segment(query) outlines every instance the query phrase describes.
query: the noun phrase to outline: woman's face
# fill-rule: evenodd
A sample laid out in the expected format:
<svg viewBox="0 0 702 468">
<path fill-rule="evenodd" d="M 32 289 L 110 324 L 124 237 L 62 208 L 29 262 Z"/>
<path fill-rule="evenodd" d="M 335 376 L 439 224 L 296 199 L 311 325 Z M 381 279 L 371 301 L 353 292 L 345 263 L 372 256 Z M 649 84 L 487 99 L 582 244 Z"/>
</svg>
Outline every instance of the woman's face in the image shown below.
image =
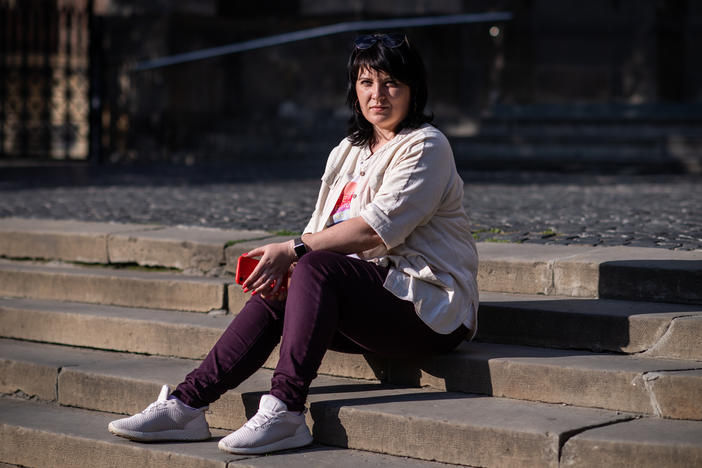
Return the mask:
<svg viewBox="0 0 702 468">
<path fill-rule="evenodd" d="M 394 79 L 385 72 L 367 68 L 363 68 L 359 72 L 355 87 L 361 111 L 364 117 L 378 130 L 394 133 L 398 125 L 408 115 L 410 100 L 410 86 Z"/>
</svg>

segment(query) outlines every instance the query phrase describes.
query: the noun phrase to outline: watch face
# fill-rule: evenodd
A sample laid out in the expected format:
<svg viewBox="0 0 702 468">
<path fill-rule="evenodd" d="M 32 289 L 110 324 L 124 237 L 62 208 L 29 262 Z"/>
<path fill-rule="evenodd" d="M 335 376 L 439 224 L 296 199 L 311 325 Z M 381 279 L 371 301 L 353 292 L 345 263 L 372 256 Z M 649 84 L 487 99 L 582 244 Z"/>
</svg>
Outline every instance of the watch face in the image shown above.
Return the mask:
<svg viewBox="0 0 702 468">
<path fill-rule="evenodd" d="M 296 239 L 295 238 L 294 250 L 297 257 L 299 258 L 307 252 L 307 249 L 305 245 L 300 238 Z"/>
</svg>

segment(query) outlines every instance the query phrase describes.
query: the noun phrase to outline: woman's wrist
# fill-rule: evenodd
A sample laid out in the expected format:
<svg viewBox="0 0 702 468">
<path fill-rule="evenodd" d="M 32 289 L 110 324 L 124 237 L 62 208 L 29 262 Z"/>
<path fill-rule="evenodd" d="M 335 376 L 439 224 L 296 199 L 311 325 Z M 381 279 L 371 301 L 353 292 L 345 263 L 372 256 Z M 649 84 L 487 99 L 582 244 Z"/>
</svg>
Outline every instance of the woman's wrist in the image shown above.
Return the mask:
<svg viewBox="0 0 702 468">
<path fill-rule="evenodd" d="M 290 241 L 286 242 L 287 250 L 288 255 L 291 261 L 291 264 L 297 261 L 297 256 L 295 250 L 295 241 L 296 240 L 292 239 Z"/>
</svg>

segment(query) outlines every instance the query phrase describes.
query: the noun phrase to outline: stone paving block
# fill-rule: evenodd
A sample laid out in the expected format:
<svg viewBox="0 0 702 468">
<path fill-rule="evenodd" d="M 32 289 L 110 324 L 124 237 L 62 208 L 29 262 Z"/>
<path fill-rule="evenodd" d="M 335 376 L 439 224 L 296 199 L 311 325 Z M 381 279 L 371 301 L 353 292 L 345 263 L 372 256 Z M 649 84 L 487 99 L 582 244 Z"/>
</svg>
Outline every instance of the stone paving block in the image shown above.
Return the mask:
<svg viewBox="0 0 702 468">
<path fill-rule="evenodd" d="M 269 236 L 268 232 L 257 230 L 227 230 L 219 229 L 181 226 L 179 227 L 164 227 L 159 229 L 111 235 L 108 240 L 109 258 L 111 262 L 133 262 L 140 265 L 172 267 L 191 272 L 211 272 L 225 263 L 224 251 L 228 243 L 237 242 Z"/>
<path fill-rule="evenodd" d="M 686 468 L 702 466 L 702 421 L 675 421 L 651 418 L 644 418 L 587 430 L 569 439 L 563 447 L 561 466 L 572 468 L 628 466 L 640 468 Z"/>
<path fill-rule="evenodd" d="M 484 341 L 606 351 L 633 353 L 643 352 L 655 347 L 666 333 L 672 333 L 676 336 L 669 342 L 677 344 L 678 349 L 667 354 L 663 347 L 657 357 L 665 357 L 702 360 L 702 344 L 694 338 L 702 335 L 702 329 L 696 334 L 692 327 L 681 324 L 673 330 L 670 325 L 681 317 L 702 317 L 702 307 L 691 305 L 556 296 L 518 295 L 499 293 L 481 293 L 478 339 Z M 683 337 L 684 332 L 690 336 Z"/>
<path fill-rule="evenodd" d="M 13 338 L 121 351 L 200 359 L 204 357 L 231 320 L 231 316 L 215 317 L 200 314 L 147 309 L 126 308 L 84 304 L 6 299 L 0 299 L 0 328 L 3 336 Z"/>
<path fill-rule="evenodd" d="M 651 388 L 649 373 L 668 370 L 667 378 L 673 380 L 679 371 L 695 368 L 702 370 L 702 362 L 639 358 L 626 356 L 508 345 L 497 345 L 486 343 L 465 343 L 456 352 L 422 360 L 402 361 L 398 360 L 390 362 L 389 381 L 396 384 L 420 385 L 440 389 L 482 394 L 515 399 L 601 408 L 680 418 L 693 419 L 699 414 L 698 410 L 676 403 L 687 400 L 696 401 L 702 380 L 699 374 L 689 374 L 686 386 L 660 385 L 654 394 Z M 671 401 L 668 405 L 656 404 L 656 396 L 661 401 Z"/>
<path fill-rule="evenodd" d="M 651 401 L 658 415 L 669 418 L 702 420 L 702 362 L 700 362 L 700 369 L 683 371 L 667 372 L 651 372 L 644 376 L 645 384 L 651 395 Z"/>
<path fill-rule="evenodd" d="M 594 290 L 600 297 L 698 304 L 702 303 L 702 290 L 699 286 L 702 282 L 702 251 L 674 251 L 663 249 L 618 246 L 620 247 L 599 247 L 570 258 L 556 260 L 554 268 L 555 293 L 563 295 L 588 295 L 575 293 L 579 290 L 588 291 Z"/>
<path fill-rule="evenodd" d="M 224 292 L 227 281 L 221 279 L 194 277 L 172 274 L 101 268 L 82 268 L 67 266 L 53 266 L 19 263 L 21 262 L 0 262 L 0 295 L 10 297 L 21 297 L 51 300 L 83 302 L 134 307 L 145 307 L 206 312 L 224 307 Z"/>
<path fill-rule="evenodd" d="M 155 225 L 144 225 L 55 220 L 12 218 L 2 218 L 0 222 L 0 256 L 15 258 L 35 258 L 94 263 L 108 263 L 107 242 L 108 236 L 112 234 L 135 231 L 142 231 L 155 228 Z"/>
<path fill-rule="evenodd" d="M 555 288 L 553 274 L 553 263 L 593 249 L 592 247 L 576 246 L 552 246 L 493 243 L 477 243 L 479 257 L 478 286 L 483 291 L 517 293 L 528 294 L 553 294 Z"/>
<path fill-rule="evenodd" d="M 655 357 L 662 356 L 684 359 L 693 359 L 702 361 L 702 315 L 696 315 L 692 316 L 680 317 L 673 320 L 665 335 L 657 342 L 657 344 L 646 352 L 647 356 Z"/>
</svg>

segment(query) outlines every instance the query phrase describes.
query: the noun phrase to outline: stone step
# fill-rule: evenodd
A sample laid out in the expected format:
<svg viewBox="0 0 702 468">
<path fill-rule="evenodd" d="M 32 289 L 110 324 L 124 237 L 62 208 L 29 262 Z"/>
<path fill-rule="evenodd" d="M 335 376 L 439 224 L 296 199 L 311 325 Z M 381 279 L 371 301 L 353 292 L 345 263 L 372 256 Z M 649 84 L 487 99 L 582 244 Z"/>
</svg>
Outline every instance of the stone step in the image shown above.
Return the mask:
<svg viewBox="0 0 702 468">
<path fill-rule="evenodd" d="M 0 375 L 0 393 L 56 401 L 62 405 L 125 414 L 132 414 L 140 411 L 153 401 L 164 383 L 179 383 L 186 374 L 199 365 L 199 360 L 168 357 L 147 356 L 0 339 L 0 364 L 2 371 Z M 272 371 L 264 369 L 256 373 L 239 387 L 236 392 L 229 392 L 211 406 L 207 416 L 211 426 L 235 430 L 250 416 L 242 406 L 242 399 L 250 399 L 255 411 L 260 393 L 269 388 Z M 378 388 L 379 382 L 320 375 L 313 383 L 314 387 L 338 388 L 341 393 L 345 385 L 353 383 L 356 390 L 363 388 Z M 256 395 L 243 396 L 251 392 Z"/>
<path fill-rule="evenodd" d="M 702 306 L 692 305 L 556 296 L 528 295 L 482 292 L 479 313 L 478 341 L 482 341 L 598 351 L 624 352 L 629 354 L 642 353 L 646 356 L 696 360 L 702 361 Z"/>
<path fill-rule="evenodd" d="M 483 340 L 538 345 L 636 353 L 644 351 L 653 356 L 702 360 L 702 345 L 699 339 L 702 329 L 701 311 L 699 307 L 676 304 L 634 302 L 619 300 L 589 299 L 548 295 L 523 295 L 497 294 L 482 291 L 479 332 Z M 124 305 L 132 307 L 166 308 L 204 312 L 226 308 L 236 313 L 249 297 L 229 278 L 208 278 L 171 274 L 97 267 L 83 267 L 0 260 L 0 294 L 8 297 L 33 298 Z M 533 284 L 546 277 L 564 278 L 561 260 L 545 260 L 521 263 L 512 258 L 507 263 L 484 260 L 485 268 L 491 270 L 480 277 L 482 285 L 506 290 L 507 285 L 495 284 L 501 270 L 514 277 L 511 288 L 518 291 L 525 285 L 523 277 L 532 274 Z M 564 253 L 560 249 L 531 246 L 536 253 Z M 566 288 L 549 286 L 543 291 L 560 293 Z M 581 262 L 583 256 L 576 254 L 570 261 Z M 575 286 L 570 292 L 581 292 Z M 517 274 L 508 273 L 511 267 Z M 579 248 L 567 248 L 570 252 Z"/>
<path fill-rule="evenodd" d="M 702 410 L 694 402 L 702 398 L 702 361 L 591 353 L 592 352 L 473 342 L 464 344 L 455 352 L 427 359 L 389 360 L 376 357 L 327 352 L 319 373 L 356 378 L 385 380 L 389 382 L 514 398 L 624 410 L 675 418 L 702 419 Z M 204 357 L 232 317 L 214 317 L 192 313 L 118 308 L 102 306 L 0 299 L 0 327 L 3 336 L 18 339 L 58 343 L 68 345 L 198 359 Z M 272 369 L 278 361 L 275 350 L 265 365 Z"/>
<path fill-rule="evenodd" d="M 279 239 L 272 234 L 259 230 L 229 230 L 197 227 L 145 225 L 37 219 L 3 218 L 0 222 L 0 255 L 9 258 L 23 258 L 106 264 L 132 263 L 144 266 L 175 268 L 190 273 L 217 275 L 222 274 L 225 268 L 230 271 L 239 255 L 247 250 L 238 244 L 259 245 L 264 238 L 268 242 Z"/>
<path fill-rule="evenodd" d="M 481 159 L 493 156 L 510 156 L 515 159 L 527 159 L 554 160 L 554 162 L 606 162 L 607 158 L 611 158 L 610 163 L 619 165 L 631 161 L 635 161 L 638 153 L 642 160 L 650 163 L 655 162 L 663 162 L 667 159 L 661 145 L 646 140 L 640 141 L 610 141 L 606 138 L 595 138 L 589 139 L 578 137 L 547 137 L 539 138 L 524 136 L 521 142 L 518 135 L 507 139 L 496 137 L 479 136 L 467 139 L 462 139 L 454 144 L 455 150 L 459 155 L 456 163 L 468 162 L 474 158 Z"/>
<path fill-rule="evenodd" d="M 586 297 L 695 304 L 702 304 L 702 251 L 675 251 L 653 248 L 623 247 L 553 246 L 529 244 L 480 243 L 478 248 L 480 259 L 478 281 L 481 291 Z"/>
<path fill-rule="evenodd" d="M 626 466 L 639 467 L 676 467 L 680 468 L 702 466 L 702 448 L 700 444 L 702 436 L 698 422 L 673 421 L 656 419 L 639 419 L 620 424 L 594 428 L 574 436 L 564 446 L 561 457 L 561 466 L 578 468 Z"/>
<path fill-rule="evenodd" d="M 542 125 L 546 124 L 559 125 L 575 123 L 598 123 L 603 126 L 618 125 L 653 125 L 665 127 L 671 126 L 675 128 L 680 125 L 696 125 L 702 123 L 702 106 L 696 103 L 686 103 L 664 104 L 658 103 L 640 104 L 604 103 L 574 103 L 560 104 L 547 103 L 541 104 L 515 105 L 511 104 L 498 104 L 482 118 L 487 121 L 520 122 Z"/>
<path fill-rule="evenodd" d="M 699 404 L 702 399 L 702 361 L 660 359 L 534 347 L 473 342 L 463 344 L 453 353 L 410 361 L 394 360 L 388 363 L 387 381 L 398 384 L 426 386 L 442 390 L 457 391 L 530 401 L 537 401 L 632 412 L 669 418 L 702 420 L 702 411 Z"/>
<path fill-rule="evenodd" d="M 61 302 L 4 298 L 0 298 L 0 337 L 126 352 L 196 359 L 203 359 L 234 317 L 230 315 L 222 316 L 197 313 Z M 328 351 L 320 369 L 321 373 L 367 379 L 382 377 L 385 367 L 371 359 L 367 360 L 362 356 Z"/>
<path fill-rule="evenodd" d="M 156 309 L 133 308 L 93 304 L 0 298 L 0 334 L 5 337 L 27 340 L 109 350 L 198 359 L 204 358 L 233 317 L 187 312 L 179 312 Z"/>
<path fill-rule="evenodd" d="M 132 307 L 141 307 L 206 312 L 228 308 L 225 296 L 227 284 L 233 281 L 221 278 L 209 278 L 162 272 L 138 271 L 125 269 L 80 267 L 73 265 L 58 265 L 0 260 L 0 296 L 114 305 Z"/>
<path fill-rule="evenodd" d="M 134 263 L 144 266 L 155 266 L 173 268 L 188 271 L 211 272 L 225 265 L 225 249 L 238 243 L 272 237 L 270 233 L 258 230 L 228 230 L 181 226 L 173 227 L 149 225 L 13 218 L 2 218 L 0 222 L 0 255 L 9 258 L 22 258 L 45 259 L 104 264 L 113 263 Z"/>
<path fill-rule="evenodd" d="M 636 415 L 610 411 L 478 396 L 419 388 L 404 388 L 321 375 L 314 383 L 310 394 L 308 420 L 318 443 L 473 466 L 559 466 L 559 454 L 568 452 L 571 462 L 588 466 L 593 450 L 597 445 L 597 434 L 587 436 L 592 429 L 614 425 L 619 431 L 628 432 L 629 422 L 636 422 Z M 26 360 L 34 359 L 34 366 L 54 370 L 43 374 L 47 390 L 53 385 L 54 392 L 43 396 L 64 405 L 109 412 L 132 413 L 140 410 L 155 398 L 162 383 L 179 381 L 194 361 L 139 356 L 38 345 L 46 348 L 22 357 Z M 644 418 L 651 426 L 639 428 L 639 439 L 608 445 L 609 455 L 617 461 L 617 454 L 638 446 L 653 453 L 663 452 L 677 463 L 694 461 L 700 450 L 702 423 Z M 208 420 L 212 426 L 230 430 L 238 427 L 255 412 L 260 395 L 267 391 L 272 373 L 263 369 L 209 407 Z M 3 440 L 12 440 L 6 428 L 42 420 L 41 415 L 31 416 L 25 408 L 35 403 L 4 399 L 0 416 L 4 429 Z M 92 437 L 109 437 L 127 447 L 145 447 L 107 436 L 106 423 L 114 416 L 104 415 L 103 419 L 89 430 Z M 56 430 L 64 438 L 83 425 L 74 423 Z M 657 433 L 662 429 L 676 435 L 674 443 Z M 576 434 L 580 436 L 579 445 L 569 450 L 569 439 Z M 18 370 L 1 375 L 20 375 L 30 382 L 33 377 Z M 42 406 L 43 420 L 50 420 L 52 413 Z M 173 444 L 148 444 L 156 451 Z M 12 387 L 4 386 L 3 392 L 11 391 Z M 64 411 L 62 407 L 50 411 Z"/>
<path fill-rule="evenodd" d="M 282 452 L 274 456 L 244 456 L 229 454 L 218 450 L 217 441 L 227 431 L 213 430 L 213 439 L 201 442 L 146 444 L 135 443 L 108 433 L 105 427 L 116 415 L 63 407 L 44 403 L 0 398 L 0 433 L 4 443 L 0 448 L 0 461 L 28 467 L 60 466 L 65 467 L 190 467 L 246 468 L 263 467 L 345 467 L 370 466 L 385 467 L 406 466 L 412 468 L 449 468 L 445 464 L 315 444 L 302 450 Z"/>
<path fill-rule="evenodd" d="M 515 293 L 614 298 L 651 301 L 702 304 L 702 251 L 672 251 L 664 249 L 627 247 L 551 246 L 527 244 L 484 243 L 477 244 L 480 257 L 478 277 L 480 289 L 487 291 Z M 145 266 L 158 266 L 181 269 L 189 273 L 220 275 L 232 274 L 238 255 L 262 243 L 282 240 L 290 237 L 275 237 L 262 231 L 236 231 L 200 228 L 122 225 L 114 223 L 82 223 L 78 222 L 5 218 L 0 221 L 0 256 L 11 258 L 35 258 L 106 263 L 134 263 Z M 81 245 L 92 246 L 85 249 L 103 252 L 102 256 L 81 254 Z"/>
<path fill-rule="evenodd" d="M 504 141 L 518 142 L 520 138 L 530 141 L 570 141 L 626 143 L 646 142 L 650 143 L 663 142 L 666 138 L 676 135 L 691 137 L 702 135 L 699 123 L 694 123 L 662 126 L 651 123 L 627 123 L 620 120 L 615 123 L 604 124 L 598 121 L 586 122 L 540 121 L 536 120 L 532 121 L 520 120 L 516 121 L 494 120 L 482 120 L 480 125 L 473 136 L 462 137 L 471 140 L 499 142 Z"/>
</svg>

